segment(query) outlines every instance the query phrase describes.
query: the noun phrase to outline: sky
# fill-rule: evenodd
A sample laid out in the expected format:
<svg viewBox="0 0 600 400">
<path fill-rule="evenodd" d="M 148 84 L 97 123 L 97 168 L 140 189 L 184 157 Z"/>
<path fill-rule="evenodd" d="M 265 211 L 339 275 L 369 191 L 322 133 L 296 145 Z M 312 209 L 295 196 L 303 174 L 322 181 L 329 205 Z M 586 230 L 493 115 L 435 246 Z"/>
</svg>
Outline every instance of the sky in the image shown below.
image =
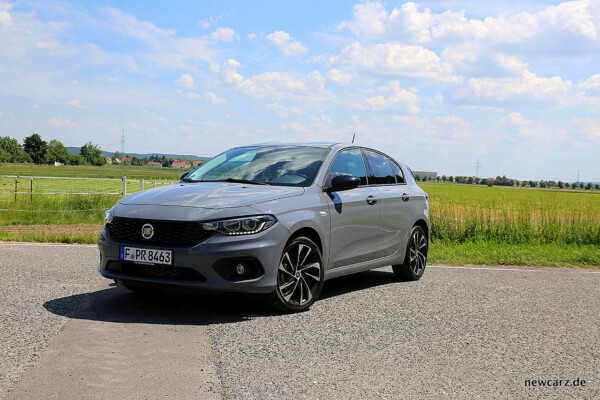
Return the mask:
<svg viewBox="0 0 600 400">
<path fill-rule="evenodd" d="M 481 178 L 503 175 L 518 179 L 575 181 L 579 170 L 582 181 L 600 181 L 600 0 L 559 1 L 446 1 L 408 2 L 312 1 L 114 1 L 70 2 L 52 1 L 0 0 L 0 134 L 21 140 L 35 132 L 48 141 L 57 138 L 69 147 L 91 142 L 110 152 L 120 150 L 121 133 L 124 129 L 126 153 L 171 153 L 213 156 L 231 147 L 263 142 L 351 141 L 356 133 L 355 143 L 379 149 L 408 164 L 413 169 L 452 175 L 475 175 L 477 159 Z"/>
</svg>

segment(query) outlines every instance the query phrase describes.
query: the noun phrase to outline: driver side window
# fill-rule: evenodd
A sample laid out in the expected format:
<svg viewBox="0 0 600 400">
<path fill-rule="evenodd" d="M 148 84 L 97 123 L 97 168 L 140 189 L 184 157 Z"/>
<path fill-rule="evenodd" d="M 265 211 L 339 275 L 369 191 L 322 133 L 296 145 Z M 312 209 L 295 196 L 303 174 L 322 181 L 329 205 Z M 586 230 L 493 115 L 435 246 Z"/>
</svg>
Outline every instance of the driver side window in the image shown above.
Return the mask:
<svg viewBox="0 0 600 400">
<path fill-rule="evenodd" d="M 328 185 L 330 185 L 331 179 L 336 175 L 340 173 L 351 174 L 361 179 L 361 185 L 367 185 L 366 173 L 360 149 L 356 148 L 351 149 L 345 150 L 337 154 L 337 155 L 330 167 L 328 178 Z"/>
</svg>

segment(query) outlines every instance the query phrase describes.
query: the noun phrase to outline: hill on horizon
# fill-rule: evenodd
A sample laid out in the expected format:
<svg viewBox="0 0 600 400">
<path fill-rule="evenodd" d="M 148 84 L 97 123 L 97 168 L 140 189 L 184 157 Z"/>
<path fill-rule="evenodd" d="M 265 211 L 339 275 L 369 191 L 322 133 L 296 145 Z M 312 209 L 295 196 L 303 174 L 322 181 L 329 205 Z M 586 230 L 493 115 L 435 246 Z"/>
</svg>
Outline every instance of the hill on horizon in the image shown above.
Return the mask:
<svg viewBox="0 0 600 400">
<path fill-rule="evenodd" d="M 211 159 L 211 157 L 204 157 L 193 155 L 170 154 L 162 153 L 134 153 L 126 152 L 125 155 L 126 156 L 141 158 L 153 156 L 157 156 L 162 157 L 163 155 L 167 158 L 182 159 L 186 159 L 206 161 Z M 66 147 L 69 153 L 76 154 L 80 154 L 80 147 L 72 147 Z M 112 157 L 115 152 L 102 151 L 101 155 L 105 157 Z"/>
</svg>

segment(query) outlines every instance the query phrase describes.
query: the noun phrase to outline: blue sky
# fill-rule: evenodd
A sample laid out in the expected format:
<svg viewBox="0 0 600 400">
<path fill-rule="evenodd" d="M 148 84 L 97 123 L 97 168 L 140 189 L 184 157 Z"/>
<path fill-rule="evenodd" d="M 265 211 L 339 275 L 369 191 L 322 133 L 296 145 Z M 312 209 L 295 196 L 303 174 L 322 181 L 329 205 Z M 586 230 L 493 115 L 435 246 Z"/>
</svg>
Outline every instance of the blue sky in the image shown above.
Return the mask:
<svg viewBox="0 0 600 400">
<path fill-rule="evenodd" d="M 55 138 L 72 147 L 90 141 L 111 152 L 119 149 L 122 128 L 126 136 L 126 151 L 214 155 L 233 146 L 269 141 L 349 141 L 356 132 L 358 144 L 379 148 L 416 169 L 456 175 L 474 175 L 477 157 L 481 161 L 480 177 L 506 175 L 514 178 L 575 180 L 580 169 L 582 180 L 600 182 L 600 4 L 597 0 L 565 2 L 543 1 L 501 1 L 491 5 L 478 1 L 379 2 L 325 1 L 183 2 L 118 2 L 0 1 L 0 135 L 21 139 L 36 131 L 48 140 Z"/>
</svg>

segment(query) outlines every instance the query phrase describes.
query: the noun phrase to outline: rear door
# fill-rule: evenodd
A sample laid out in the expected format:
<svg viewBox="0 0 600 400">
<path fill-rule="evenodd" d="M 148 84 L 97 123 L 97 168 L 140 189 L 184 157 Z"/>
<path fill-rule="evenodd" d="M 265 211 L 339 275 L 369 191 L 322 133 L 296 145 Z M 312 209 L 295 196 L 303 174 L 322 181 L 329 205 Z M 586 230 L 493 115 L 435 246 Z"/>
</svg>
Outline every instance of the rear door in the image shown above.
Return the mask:
<svg viewBox="0 0 600 400">
<path fill-rule="evenodd" d="M 376 200 L 375 188 L 367 185 L 366 168 L 359 148 L 344 149 L 337 154 L 330 167 L 325 186 L 329 187 L 332 178 L 339 173 L 349 173 L 361 179 L 361 185 L 355 189 L 336 192 L 324 192 L 328 199 L 331 224 L 329 264 L 330 268 L 334 268 L 366 261 L 377 257 L 377 248 L 380 219 L 380 207 Z"/>
<path fill-rule="evenodd" d="M 369 168 L 369 183 L 373 185 L 381 211 L 381 218 L 378 241 L 379 256 L 388 256 L 400 251 L 404 251 L 408 235 L 411 228 L 411 213 L 409 201 L 410 195 L 401 168 L 384 154 L 367 149 L 363 152 Z"/>
</svg>

